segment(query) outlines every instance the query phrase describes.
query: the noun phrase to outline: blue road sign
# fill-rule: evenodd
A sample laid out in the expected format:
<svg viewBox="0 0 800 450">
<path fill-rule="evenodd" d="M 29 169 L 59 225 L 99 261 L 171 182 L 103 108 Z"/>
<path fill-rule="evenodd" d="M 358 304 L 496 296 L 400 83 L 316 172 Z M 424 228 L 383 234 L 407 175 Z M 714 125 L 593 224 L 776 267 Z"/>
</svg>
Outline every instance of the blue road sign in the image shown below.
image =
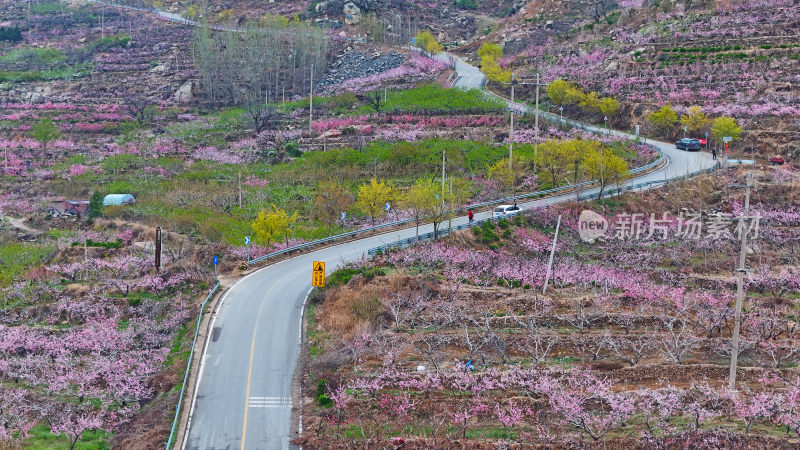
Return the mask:
<svg viewBox="0 0 800 450">
<path fill-rule="evenodd" d="M 705 137 L 708 138 L 709 136 L 709 132 L 705 132 Z"/>
<path fill-rule="evenodd" d="M 219 257 L 218 256 L 214 256 L 213 255 L 212 262 L 214 265 L 218 265 L 219 261 Z"/>
<path fill-rule="evenodd" d="M 250 243 L 250 236 L 245 236 L 244 241 L 246 245 L 249 245 Z"/>
<path fill-rule="evenodd" d="M 342 212 L 341 215 L 341 220 L 344 221 L 346 217 L 346 212 Z"/>
<path fill-rule="evenodd" d="M 386 203 L 385 205 L 385 209 L 387 212 L 390 211 L 391 207 L 391 204 L 390 203 Z"/>
</svg>

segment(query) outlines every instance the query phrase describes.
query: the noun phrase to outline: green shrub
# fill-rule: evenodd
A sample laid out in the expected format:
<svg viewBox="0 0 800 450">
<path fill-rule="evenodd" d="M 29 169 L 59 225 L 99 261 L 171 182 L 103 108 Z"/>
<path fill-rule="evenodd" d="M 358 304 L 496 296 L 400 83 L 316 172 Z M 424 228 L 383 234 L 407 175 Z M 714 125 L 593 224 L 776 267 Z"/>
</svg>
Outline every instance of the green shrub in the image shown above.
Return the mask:
<svg viewBox="0 0 800 450">
<path fill-rule="evenodd" d="M 20 28 L 17 26 L 12 27 L 0 27 L 0 41 L 6 41 L 14 43 L 21 42 L 23 39 Z"/>
<path fill-rule="evenodd" d="M 117 249 L 122 246 L 122 242 L 119 238 L 115 241 L 107 242 L 97 242 L 87 238 L 85 245 L 88 247 L 98 248 Z M 83 246 L 84 242 L 72 242 L 70 246 L 76 247 Z"/>
<path fill-rule="evenodd" d="M 330 396 L 329 391 L 328 381 L 325 379 L 320 379 L 317 384 L 315 392 L 315 398 L 317 403 L 322 407 L 326 408 L 330 408 L 333 404 L 332 400 Z"/>
<path fill-rule="evenodd" d="M 361 269 L 354 268 L 350 267 L 342 267 L 329 275 L 326 284 L 331 287 L 344 285 L 348 283 L 352 277 L 362 272 Z"/>
<path fill-rule="evenodd" d="M 115 35 L 117 36 L 102 37 L 86 45 L 85 48 L 91 53 L 106 51 L 112 48 L 126 46 L 130 41 L 130 36 L 126 35 Z"/>
<path fill-rule="evenodd" d="M 300 151 L 298 142 L 294 141 L 290 141 L 285 144 L 285 148 L 289 156 L 297 158 L 302 156 L 302 152 Z"/>
<path fill-rule="evenodd" d="M 351 93 L 347 93 L 340 95 L 331 97 L 326 101 L 331 109 L 344 110 L 350 110 L 358 103 L 358 99 L 355 94 Z"/>
<path fill-rule="evenodd" d="M 480 6 L 478 0 L 456 0 L 456 6 L 461 9 L 474 10 L 475 10 Z"/>
</svg>

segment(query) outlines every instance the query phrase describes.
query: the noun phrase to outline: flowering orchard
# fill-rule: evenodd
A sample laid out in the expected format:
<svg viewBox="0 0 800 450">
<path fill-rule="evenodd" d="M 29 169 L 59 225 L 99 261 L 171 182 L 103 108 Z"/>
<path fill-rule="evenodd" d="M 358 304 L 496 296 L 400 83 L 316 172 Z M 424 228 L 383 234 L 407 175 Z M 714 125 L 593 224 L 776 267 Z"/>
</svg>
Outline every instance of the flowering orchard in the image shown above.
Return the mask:
<svg viewBox="0 0 800 450">
<path fill-rule="evenodd" d="M 0 439 L 13 444 L 25 442 L 33 425 L 44 424 L 55 435 L 63 434 L 70 443 L 80 438 L 84 431 L 103 431 L 119 433 L 123 441 L 132 428 L 131 421 L 156 399 L 169 402 L 177 379 L 176 372 L 182 369 L 186 324 L 194 314 L 197 297 L 209 280 L 208 271 L 198 269 L 177 259 L 191 255 L 186 242 L 172 236 L 165 238 L 164 271 L 154 273 L 151 253 L 131 244 L 135 241 L 150 238 L 142 227 L 131 229 L 100 228 L 96 231 L 66 234 L 51 243 L 55 251 L 48 257 L 57 262 L 31 267 L 9 283 L 0 285 L 0 303 L 5 311 L 0 326 L 0 378 L 6 388 L 0 390 L 3 426 L 0 430 Z M 166 424 L 156 420 L 148 425 L 163 428 Z M 86 255 L 82 247 L 84 238 L 89 244 Z"/>
<path fill-rule="evenodd" d="M 499 223 L 482 225 L 449 239 L 393 252 L 349 266 L 331 277 L 329 289 L 316 296 L 309 341 L 311 348 L 307 385 L 316 387 L 313 404 L 306 405 L 305 433 L 297 442 L 312 446 L 332 441 L 343 447 L 403 441 L 413 446 L 476 446 L 509 443 L 584 445 L 589 442 L 660 447 L 697 446 L 705 448 L 790 447 L 798 442 L 798 398 L 800 379 L 794 367 L 800 348 L 800 336 L 792 318 L 800 297 L 799 254 L 785 243 L 785 234 L 798 236 L 800 210 L 790 201 L 796 189 L 766 182 L 754 197 L 751 213 L 761 216 L 758 236 L 750 229 L 754 254 L 747 258 L 754 271 L 746 278 L 747 299 L 743 313 L 737 390 L 728 390 L 727 378 L 733 326 L 735 279 L 731 274 L 738 241 L 715 233 L 702 233 L 698 239 L 679 237 L 679 220 L 663 225 L 668 232 L 616 239 L 613 230 L 594 244 L 583 243 L 578 235 L 580 203 L 535 210 Z M 706 192 L 676 205 L 680 209 L 701 201 L 731 217 L 742 212 L 741 192 L 711 198 L 716 189 L 734 181 L 726 175 L 689 183 L 694 186 L 712 185 Z M 610 222 L 671 204 L 659 190 L 640 198 L 626 195 L 604 205 Z M 556 219 L 561 214 L 562 222 L 549 289 L 542 294 Z M 602 203 L 588 207 L 602 211 Z"/>
<path fill-rule="evenodd" d="M 800 44 L 795 37 L 800 26 L 800 10 L 795 3 L 785 0 L 766 0 L 755 2 L 729 2 L 676 4 L 667 6 L 645 1 L 618 2 L 622 10 L 604 13 L 597 21 L 584 14 L 557 26 L 569 28 L 569 33 L 541 29 L 537 22 L 510 25 L 502 32 L 508 41 L 518 40 L 501 62 L 507 69 L 515 72 L 518 77 L 531 80 L 539 72 L 546 84 L 558 79 L 574 82 L 586 89 L 617 98 L 622 104 L 620 111 L 608 118 L 620 127 L 631 128 L 636 124 L 642 125 L 642 132 L 652 135 L 659 130 L 647 128 L 646 113 L 671 103 L 681 115 L 689 106 L 698 106 L 711 117 L 732 116 L 745 128 L 744 146 L 762 152 L 793 154 L 792 142 L 798 137 L 794 126 L 800 107 L 789 86 L 796 84 Z M 542 99 L 553 113 L 562 105 L 569 117 L 581 117 L 579 109 L 552 99 Z M 517 92 L 520 99 L 530 100 L 534 97 L 531 88 L 522 86 Z M 682 136 L 682 126 L 669 131 L 670 137 Z M 706 129 L 689 129 L 695 136 L 702 138 Z"/>
</svg>

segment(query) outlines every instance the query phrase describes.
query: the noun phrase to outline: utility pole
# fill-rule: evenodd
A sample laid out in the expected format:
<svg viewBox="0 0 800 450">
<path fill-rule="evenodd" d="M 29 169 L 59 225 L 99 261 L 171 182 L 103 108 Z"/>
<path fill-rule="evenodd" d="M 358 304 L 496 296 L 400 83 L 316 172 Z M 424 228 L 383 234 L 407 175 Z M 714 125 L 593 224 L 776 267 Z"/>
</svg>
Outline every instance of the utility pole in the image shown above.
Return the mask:
<svg viewBox="0 0 800 450">
<path fill-rule="evenodd" d="M 546 293 L 547 286 L 551 275 L 555 249 L 556 249 L 558 233 L 559 233 L 561 219 L 561 215 L 559 215 L 551 249 L 546 277 L 543 287 L 543 294 Z"/>
<path fill-rule="evenodd" d="M 88 281 L 88 257 L 87 240 L 88 230 L 84 235 L 84 281 Z"/>
<path fill-rule="evenodd" d="M 238 205 L 241 210 L 242 207 L 242 197 L 241 178 L 241 171 L 239 171 L 238 174 Z"/>
<path fill-rule="evenodd" d="M 443 150 L 442 155 L 442 174 L 441 183 L 442 201 L 444 201 L 445 185 L 445 173 L 446 169 L 445 164 L 445 150 Z"/>
<path fill-rule="evenodd" d="M 534 159 L 536 159 L 538 152 L 539 125 L 539 100 L 540 78 L 540 73 L 537 72 L 536 86 L 535 103 L 535 128 L 534 155 Z"/>
<path fill-rule="evenodd" d="M 309 131 L 313 131 L 312 127 L 313 115 L 313 80 L 314 70 L 314 66 L 312 63 L 311 68 L 311 80 L 310 85 L 309 108 Z"/>
<path fill-rule="evenodd" d="M 452 226 L 453 204 L 453 178 L 451 174 L 450 179 L 450 188 L 449 192 L 450 196 L 449 198 L 450 202 L 449 209 L 449 214 L 448 235 L 449 237 L 452 233 Z"/>
<path fill-rule="evenodd" d="M 747 249 L 746 240 L 748 231 L 744 225 L 745 218 L 749 215 L 749 207 L 751 188 L 751 174 L 749 174 L 747 179 L 745 203 L 743 215 L 739 217 L 739 228 L 741 235 L 741 243 L 738 268 L 736 269 L 737 273 L 737 291 L 735 307 L 734 326 L 732 339 L 731 354 L 729 377 L 729 389 L 735 390 L 736 376 L 736 372 L 738 360 L 740 327 L 742 306 L 744 299 L 743 281 L 744 275 L 748 270 L 745 266 L 745 262 Z"/>
<path fill-rule="evenodd" d="M 510 117 L 509 145 L 509 169 L 512 170 L 513 145 L 514 125 L 514 112 L 515 90 L 515 82 L 514 75 L 512 72 L 511 77 L 511 94 Z"/>
<path fill-rule="evenodd" d="M 156 231 L 155 244 L 155 265 L 156 273 L 160 272 L 161 266 L 162 244 L 162 231 L 161 227 L 157 227 Z"/>
</svg>

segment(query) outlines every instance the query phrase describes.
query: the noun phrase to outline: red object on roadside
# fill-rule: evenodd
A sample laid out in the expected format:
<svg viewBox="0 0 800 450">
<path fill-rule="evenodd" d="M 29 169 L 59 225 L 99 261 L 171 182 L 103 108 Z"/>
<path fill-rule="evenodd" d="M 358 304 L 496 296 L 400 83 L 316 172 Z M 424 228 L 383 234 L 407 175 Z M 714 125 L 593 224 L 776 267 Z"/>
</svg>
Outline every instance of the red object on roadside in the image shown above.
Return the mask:
<svg viewBox="0 0 800 450">
<path fill-rule="evenodd" d="M 774 165 L 782 165 L 785 163 L 785 159 L 782 157 L 771 157 L 769 160 L 770 163 Z"/>
<path fill-rule="evenodd" d="M 707 140 L 705 139 L 697 139 L 702 146 L 706 146 L 707 144 Z"/>
</svg>

